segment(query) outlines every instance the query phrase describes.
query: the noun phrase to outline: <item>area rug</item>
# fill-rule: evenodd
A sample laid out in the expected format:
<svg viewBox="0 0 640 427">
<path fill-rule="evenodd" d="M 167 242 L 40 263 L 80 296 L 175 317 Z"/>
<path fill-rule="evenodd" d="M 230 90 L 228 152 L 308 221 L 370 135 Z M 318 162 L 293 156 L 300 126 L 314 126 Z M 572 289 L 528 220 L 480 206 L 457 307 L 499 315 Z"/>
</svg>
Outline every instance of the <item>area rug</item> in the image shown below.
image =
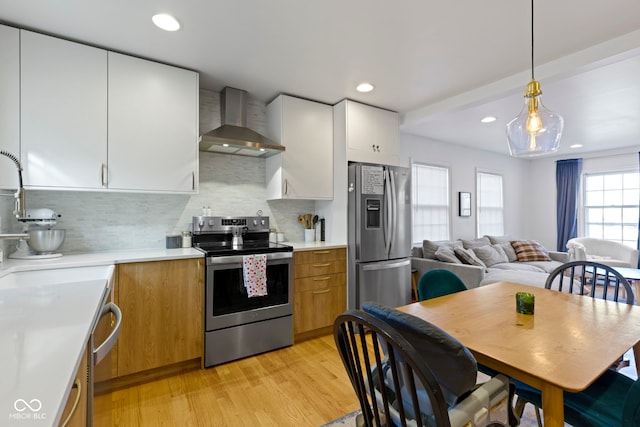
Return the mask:
<svg viewBox="0 0 640 427">
<path fill-rule="evenodd" d="M 351 413 L 343 416 L 333 421 L 323 425 L 322 427 L 356 427 L 356 417 L 361 413 L 360 409 Z M 534 410 L 532 405 L 526 405 L 524 413 L 520 423 L 520 427 L 538 427 L 536 419 Z M 565 427 L 571 427 L 569 424 L 565 423 Z"/>
<path fill-rule="evenodd" d="M 333 421 L 323 425 L 322 427 L 356 427 L 356 418 L 361 412 L 361 410 L 358 410 L 343 416 Z"/>
</svg>

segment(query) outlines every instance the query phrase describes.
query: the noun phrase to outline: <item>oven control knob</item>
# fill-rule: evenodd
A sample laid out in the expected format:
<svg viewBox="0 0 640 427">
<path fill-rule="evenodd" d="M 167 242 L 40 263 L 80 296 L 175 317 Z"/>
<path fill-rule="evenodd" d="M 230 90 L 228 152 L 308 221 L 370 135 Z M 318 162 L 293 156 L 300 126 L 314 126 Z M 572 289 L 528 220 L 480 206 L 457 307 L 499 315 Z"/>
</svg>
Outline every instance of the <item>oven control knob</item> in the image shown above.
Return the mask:
<svg viewBox="0 0 640 427">
<path fill-rule="evenodd" d="M 256 226 L 258 225 L 258 222 L 255 218 L 253 221 L 253 225 Z"/>
<path fill-rule="evenodd" d="M 211 218 L 208 222 L 209 226 L 214 226 L 214 220 L 212 219 Z"/>
<path fill-rule="evenodd" d="M 264 226 L 265 226 L 266 221 L 263 219 L 261 221 L 261 225 Z"/>
</svg>

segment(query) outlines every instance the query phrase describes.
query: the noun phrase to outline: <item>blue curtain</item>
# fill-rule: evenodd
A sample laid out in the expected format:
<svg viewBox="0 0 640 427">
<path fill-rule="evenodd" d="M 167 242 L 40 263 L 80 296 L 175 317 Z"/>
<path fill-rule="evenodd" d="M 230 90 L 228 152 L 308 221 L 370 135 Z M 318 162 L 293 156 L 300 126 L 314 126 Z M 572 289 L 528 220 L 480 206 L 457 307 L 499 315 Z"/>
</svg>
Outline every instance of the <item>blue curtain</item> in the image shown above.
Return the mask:
<svg viewBox="0 0 640 427">
<path fill-rule="evenodd" d="M 557 251 L 566 251 L 566 244 L 569 239 L 577 236 L 577 205 L 578 195 L 582 165 L 582 159 L 568 159 L 556 161 L 557 214 Z"/>
</svg>

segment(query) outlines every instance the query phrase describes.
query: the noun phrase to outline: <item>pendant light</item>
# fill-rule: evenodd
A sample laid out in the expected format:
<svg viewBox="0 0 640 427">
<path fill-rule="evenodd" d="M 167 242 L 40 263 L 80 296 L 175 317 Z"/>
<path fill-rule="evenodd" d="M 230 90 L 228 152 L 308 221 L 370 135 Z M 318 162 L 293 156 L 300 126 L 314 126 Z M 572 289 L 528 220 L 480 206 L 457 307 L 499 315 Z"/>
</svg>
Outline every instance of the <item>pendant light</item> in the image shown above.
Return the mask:
<svg viewBox="0 0 640 427">
<path fill-rule="evenodd" d="M 534 77 L 534 9 L 533 0 L 531 0 L 531 81 L 527 84 L 525 94 L 525 104 L 518 116 L 508 123 L 506 130 L 510 153 L 513 157 L 532 157 L 554 152 L 558 150 L 564 123 L 563 119 L 560 115 L 549 110 L 542 104 L 540 84 Z"/>
</svg>

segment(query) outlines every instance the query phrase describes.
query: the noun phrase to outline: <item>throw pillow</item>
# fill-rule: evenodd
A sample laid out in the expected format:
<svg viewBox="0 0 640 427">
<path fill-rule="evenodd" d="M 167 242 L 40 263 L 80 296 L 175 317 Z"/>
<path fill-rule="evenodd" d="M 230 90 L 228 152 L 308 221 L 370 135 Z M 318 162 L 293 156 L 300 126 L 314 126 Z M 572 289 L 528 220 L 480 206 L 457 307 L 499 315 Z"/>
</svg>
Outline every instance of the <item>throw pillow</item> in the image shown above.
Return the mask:
<svg viewBox="0 0 640 427">
<path fill-rule="evenodd" d="M 461 264 L 461 262 L 456 256 L 452 247 L 443 245 L 438 248 L 435 253 L 435 259 L 445 262 L 455 263 L 457 264 Z"/>
<path fill-rule="evenodd" d="M 519 262 L 540 261 L 551 261 L 547 250 L 542 245 L 535 241 L 531 240 L 523 240 L 521 241 L 512 241 L 511 244 L 515 251 Z"/>
<path fill-rule="evenodd" d="M 486 265 L 475 255 L 473 251 L 469 249 L 459 248 L 455 248 L 454 251 L 455 255 L 465 264 L 480 266 L 486 268 Z"/>
<path fill-rule="evenodd" d="M 514 240 L 519 240 L 514 237 L 510 235 L 504 235 L 496 236 L 489 235 L 485 236 L 488 237 L 492 245 L 493 244 L 509 243 Z"/>
<path fill-rule="evenodd" d="M 518 261 L 518 258 L 516 253 L 510 241 L 508 241 L 501 243 L 497 243 L 497 245 L 501 246 L 507 256 L 508 260 L 508 262 L 514 262 Z"/>
<path fill-rule="evenodd" d="M 490 267 L 493 265 L 501 263 L 506 263 L 509 261 L 506 254 L 500 245 L 487 245 L 471 249 L 477 257 L 484 263 L 486 267 Z"/>
<path fill-rule="evenodd" d="M 488 245 L 492 244 L 487 236 L 484 236 L 479 238 L 471 240 L 459 239 L 464 249 L 469 249 L 482 246 Z"/>
<path fill-rule="evenodd" d="M 453 242 L 447 241 L 439 241 L 423 240 L 423 258 L 428 259 L 435 259 L 435 253 L 440 246 L 448 246 L 454 248 L 458 247 L 462 248 L 462 243 L 457 241 Z"/>
</svg>

